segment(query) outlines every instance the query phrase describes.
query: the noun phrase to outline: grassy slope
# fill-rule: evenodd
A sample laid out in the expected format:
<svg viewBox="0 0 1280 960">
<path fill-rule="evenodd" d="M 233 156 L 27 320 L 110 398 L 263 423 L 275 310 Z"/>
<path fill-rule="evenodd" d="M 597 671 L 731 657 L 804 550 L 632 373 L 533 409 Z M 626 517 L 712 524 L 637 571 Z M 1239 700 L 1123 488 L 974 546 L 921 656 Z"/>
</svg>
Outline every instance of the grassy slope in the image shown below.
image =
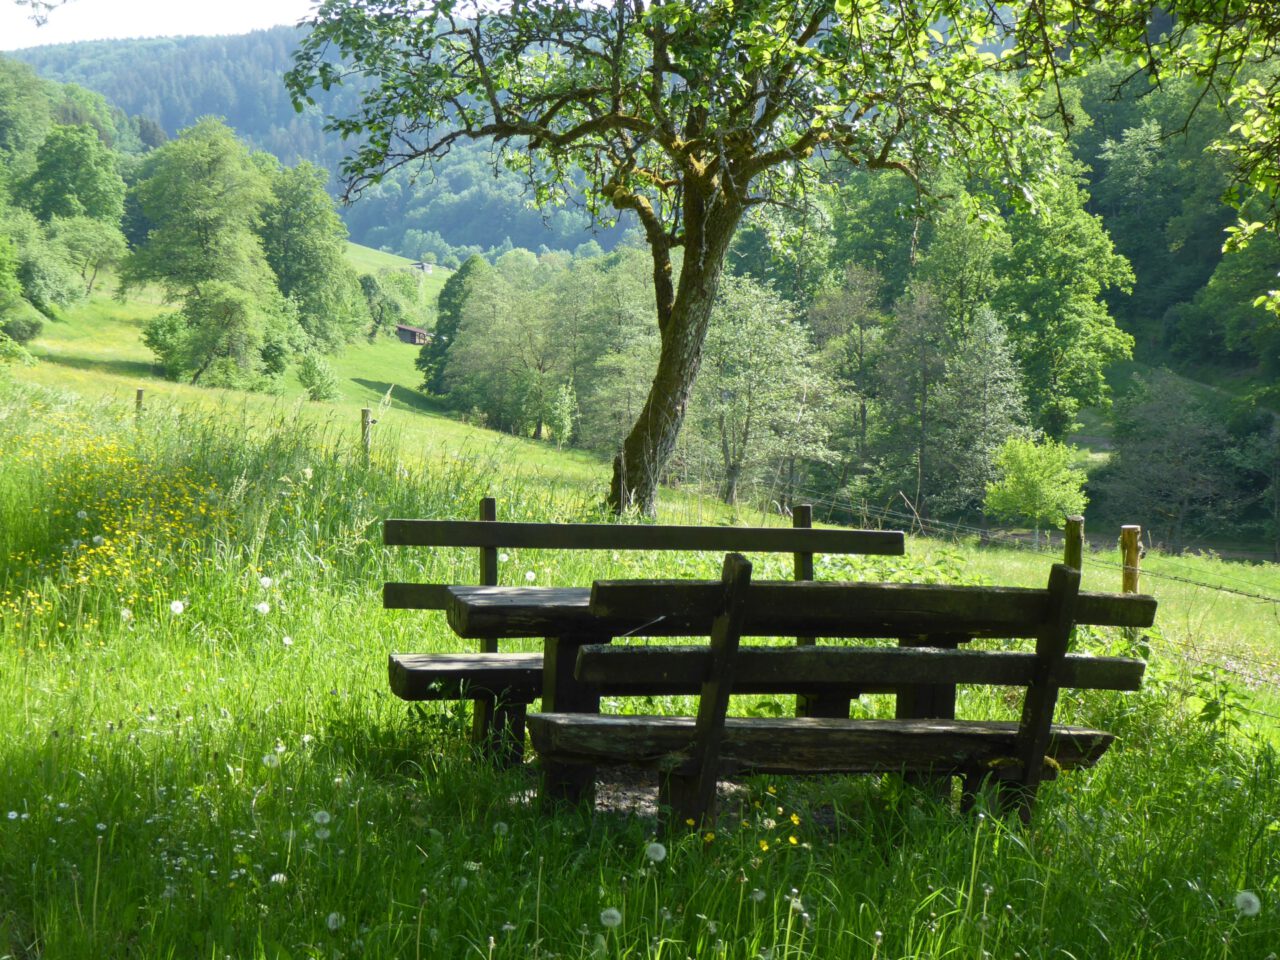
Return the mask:
<svg viewBox="0 0 1280 960">
<path fill-rule="evenodd" d="M 167 307 L 150 291 L 120 302 L 111 297 L 112 280 L 108 277 L 89 300 L 66 310 L 64 319 L 46 324 L 43 335 L 33 343 L 33 351 L 43 362 L 18 374 L 20 379 L 94 398 L 128 398 L 144 387 L 151 404 L 243 407 L 254 415 L 297 406 L 301 416 L 338 426 L 338 443 L 357 443 L 361 407 L 383 408 L 377 413 L 379 435 L 394 437 L 408 456 L 437 456 L 446 451 L 499 452 L 502 458 L 568 482 L 602 484 L 608 467 L 597 458 L 472 427 L 447 416 L 437 403 L 415 389 L 422 378 L 414 367 L 417 349 L 388 337 L 373 343 L 357 341 L 332 360 L 340 381 L 340 398 L 332 403 L 305 403 L 303 390 L 291 374 L 280 397 L 244 393 L 239 391 L 198 388 L 161 379 L 140 336 L 146 322 Z M 349 261 L 360 271 L 408 267 L 408 259 L 349 243 Z M 449 272 L 439 268 L 424 278 L 429 295 L 438 292 Z"/>
</svg>

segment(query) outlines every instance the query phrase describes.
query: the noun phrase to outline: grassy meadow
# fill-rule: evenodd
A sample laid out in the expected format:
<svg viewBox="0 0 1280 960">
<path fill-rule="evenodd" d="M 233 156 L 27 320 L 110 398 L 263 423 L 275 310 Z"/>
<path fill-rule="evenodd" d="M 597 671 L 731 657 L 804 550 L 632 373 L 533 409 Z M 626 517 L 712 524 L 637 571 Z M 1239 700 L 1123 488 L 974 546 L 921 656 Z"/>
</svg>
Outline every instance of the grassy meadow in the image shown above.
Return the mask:
<svg viewBox="0 0 1280 960">
<path fill-rule="evenodd" d="M 409 707 L 386 692 L 387 651 L 462 649 L 438 615 L 381 610 L 378 589 L 383 579 L 474 580 L 476 559 L 464 551 L 388 550 L 378 544 L 383 516 L 464 517 L 489 493 L 508 519 L 579 520 L 596 517 L 599 474 L 549 473 L 518 444 L 466 446 L 426 458 L 412 432 L 380 442 L 368 467 L 354 453 L 345 427 L 308 414 L 306 406 L 153 404 L 136 423 L 130 401 L 81 400 L 30 382 L 0 388 L 0 766 L 0 956 L 31 958 L 611 957 L 616 958 L 1267 958 L 1280 942 L 1280 766 L 1247 690 L 1208 679 L 1181 651 L 1263 658 L 1275 624 L 1222 609 L 1200 616 L 1195 594 L 1167 596 L 1147 687 L 1138 695 L 1068 695 L 1060 716 L 1116 730 L 1123 739 L 1097 766 L 1046 786 L 1031 828 L 988 815 L 964 815 L 888 777 L 798 781 L 756 779 L 731 796 L 715 833 L 655 843 L 653 817 L 627 808 L 549 812 L 536 804 L 534 768 L 496 772 L 470 755 L 463 712 L 449 703 Z M 913 540 L 905 558 L 829 560 L 819 576 L 1041 583 L 1048 557 Z M 525 550 L 501 564 L 506 581 L 569 584 L 671 571 L 652 554 L 583 557 Z M 967 716 L 1011 717 L 1018 703 L 966 689 L 960 703 Z M 1257 575 L 1259 589 L 1280 590 L 1275 568 L 1231 568 L 1221 576 Z M 680 575 L 715 575 L 719 557 L 683 561 Z M 1124 646 L 1123 638 L 1093 633 L 1079 643 L 1097 651 Z M 687 702 L 609 703 L 608 709 L 687 709 Z M 1087 566 L 1095 590 L 1116 572 L 1095 556 Z M 785 576 L 789 558 L 770 557 L 760 575 Z M 1182 560 L 1203 580 L 1218 569 L 1213 561 Z M 746 711 L 790 708 L 756 699 L 737 704 Z M 856 709 L 872 715 L 888 708 L 868 697 Z"/>
</svg>

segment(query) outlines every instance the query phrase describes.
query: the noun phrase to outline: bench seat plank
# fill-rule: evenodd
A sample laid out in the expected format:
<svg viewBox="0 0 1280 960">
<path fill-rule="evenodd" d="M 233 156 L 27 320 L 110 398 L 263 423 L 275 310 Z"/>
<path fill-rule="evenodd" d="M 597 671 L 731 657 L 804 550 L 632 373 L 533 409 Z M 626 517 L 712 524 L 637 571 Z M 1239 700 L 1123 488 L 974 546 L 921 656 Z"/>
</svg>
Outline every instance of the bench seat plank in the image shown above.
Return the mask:
<svg viewBox="0 0 1280 960">
<path fill-rule="evenodd" d="M 404 519 L 386 519 L 382 525 L 385 545 L 413 546 L 505 548 L 641 550 L 687 550 L 795 553 L 799 552 L 849 554 L 904 555 L 904 534 L 899 531 L 873 531 L 869 530 L 631 524 L 576 524 Z"/>
<path fill-rule="evenodd" d="M 734 689 L 739 693 L 808 693 L 844 688 L 867 690 L 909 684 L 968 684 L 1028 686 L 1035 677 L 1036 655 L 1030 652 L 961 650 L 920 646 L 889 648 L 863 647 L 754 647 L 740 647 L 736 657 Z M 631 646 L 587 645 L 579 649 L 576 678 L 622 694 L 640 692 L 659 694 L 691 693 L 707 676 L 712 660 L 706 646 Z M 1060 686 L 1079 689 L 1139 690 L 1146 664 L 1143 660 L 1073 654 L 1065 656 Z"/>
<path fill-rule="evenodd" d="M 720 757 L 740 773 L 798 774 L 900 772 L 972 774 L 988 768 L 1005 770 L 1015 751 L 1019 724 L 1011 722 L 939 720 L 848 720 L 817 718 L 731 718 L 726 719 Z M 594 715 L 544 713 L 529 715 L 527 723 L 534 747 L 545 759 L 596 764 L 633 764 L 661 766 L 687 752 L 693 743 L 695 717 Z M 1114 740 L 1114 734 L 1088 728 L 1053 725 L 1047 752 L 1063 770 L 1094 765 Z"/>
<path fill-rule="evenodd" d="M 541 694 L 543 656 L 537 653 L 393 654 L 389 656 L 389 681 L 392 692 L 402 699 L 411 701 L 473 699 L 477 697 L 504 697 L 509 700 L 528 702 Z"/>
</svg>

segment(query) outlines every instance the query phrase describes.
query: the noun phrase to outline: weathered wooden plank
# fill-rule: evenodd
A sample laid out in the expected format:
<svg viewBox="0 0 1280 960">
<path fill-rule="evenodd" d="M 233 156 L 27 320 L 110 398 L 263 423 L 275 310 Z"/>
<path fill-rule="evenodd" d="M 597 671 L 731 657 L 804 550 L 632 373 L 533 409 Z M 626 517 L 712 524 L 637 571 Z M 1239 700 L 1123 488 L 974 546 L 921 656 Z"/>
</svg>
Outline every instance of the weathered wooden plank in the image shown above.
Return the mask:
<svg viewBox="0 0 1280 960">
<path fill-rule="evenodd" d="M 812 718 L 728 718 L 721 748 L 722 759 L 742 772 L 790 774 L 899 772 L 964 773 L 992 769 L 1007 775 L 1015 753 L 1017 723 L 943 720 L 851 720 Z M 601 764 L 622 763 L 665 765 L 685 754 L 693 742 L 695 720 L 691 717 L 584 716 L 542 713 L 528 716 L 528 728 L 535 748 L 544 757 Z M 1091 729 L 1054 725 L 1046 752 L 1063 770 L 1094 764 L 1115 738 L 1113 734 Z"/>
<path fill-rule="evenodd" d="M 724 560 L 722 577 L 724 604 L 713 622 L 708 648 L 711 662 L 699 694 L 699 707 L 694 727 L 694 740 L 689 750 L 690 772 L 688 776 L 672 771 L 667 779 L 669 802 L 675 822 L 680 823 L 692 819 L 705 826 L 714 816 L 716 784 L 728 705 L 734 685 L 736 662 L 743 619 L 743 603 L 751 582 L 752 566 L 741 553 L 729 553 Z"/>
<path fill-rule="evenodd" d="M 390 688 L 397 697 L 412 701 L 464 699 L 484 696 L 529 701 L 540 695 L 542 687 L 542 655 L 537 653 L 413 654 L 391 653 L 388 662 Z"/>
<path fill-rule="evenodd" d="M 922 647 L 752 647 L 739 647 L 735 669 L 735 693 L 778 693 L 819 691 L 842 687 L 865 690 L 876 687 L 892 689 L 905 684 L 972 684 L 1027 687 L 1035 677 L 1036 654 L 1029 652 L 963 650 Z M 584 646 L 579 650 L 576 674 L 579 678 L 597 684 L 610 694 L 650 693 L 656 695 L 692 694 L 707 675 L 711 657 L 705 645 L 677 646 Z M 1061 675 L 1063 687 L 1081 689 L 1139 690 L 1146 664 L 1140 660 L 1072 654 L 1065 658 Z"/>
<path fill-rule="evenodd" d="M 435 584 L 386 582 L 383 586 L 383 607 L 388 609 L 446 610 L 449 599 L 449 584 Z"/>
<path fill-rule="evenodd" d="M 879 583 L 756 581 L 748 597 L 745 634 L 787 635 L 809 627 L 819 636 L 891 636 L 938 633 L 964 633 L 977 636 L 1034 636 L 1049 613 L 1048 592 L 1032 588 Z M 660 609 L 676 620 L 707 623 L 716 604 L 718 585 L 715 581 L 657 580 L 649 581 L 597 581 L 592 588 L 591 610 L 600 617 L 639 621 Z M 1145 627 L 1153 624 L 1157 603 L 1149 596 L 1095 593 L 1080 593 L 1075 623 L 1098 625 Z M 791 625 L 792 629 L 776 629 L 783 624 Z"/>
<path fill-rule="evenodd" d="M 1024 822 L 1029 821 L 1031 809 L 1042 774 L 1043 764 L 1039 761 L 1046 751 L 1062 678 L 1063 667 L 1070 640 L 1081 577 L 1080 569 L 1056 563 L 1051 570 L 1049 581 L 1049 615 L 1037 640 L 1035 678 L 1027 690 L 1018 736 L 1017 753 L 1022 762 L 1023 773 L 1020 780 L 1022 795 L 1019 799 L 1019 813 Z"/>
<path fill-rule="evenodd" d="M 905 547 L 902 532 L 835 529 L 800 530 L 780 527 L 724 527 L 665 525 L 517 523 L 508 522 L 390 519 L 383 521 L 384 544 L 402 546 L 433 546 L 582 549 L 694 550 L 764 552 L 810 552 L 844 554 L 902 555 Z"/>
<path fill-rule="evenodd" d="M 989 637 L 1034 636 L 1048 609 L 1046 592 L 1035 589 L 894 584 L 793 583 L 756 581 L 748 594 L 744 636 L 896 637 L 939 633 Z M 713 615 L 717 585 L 696 581 L 650 581 L 637 590 L 637 582 L 603 581 L 591 588 L 450 587 L 446 606 L 450 627 L 462 637 L 535 637 L 569 633 L 601 632 L 613 635 L 674 636 L 708 635 Z M 1152 597 L 1081 593 L 1077 608 L 1077 624 L 1148 627 L 1154 620 L 1156 601 Z"/>
</svg>

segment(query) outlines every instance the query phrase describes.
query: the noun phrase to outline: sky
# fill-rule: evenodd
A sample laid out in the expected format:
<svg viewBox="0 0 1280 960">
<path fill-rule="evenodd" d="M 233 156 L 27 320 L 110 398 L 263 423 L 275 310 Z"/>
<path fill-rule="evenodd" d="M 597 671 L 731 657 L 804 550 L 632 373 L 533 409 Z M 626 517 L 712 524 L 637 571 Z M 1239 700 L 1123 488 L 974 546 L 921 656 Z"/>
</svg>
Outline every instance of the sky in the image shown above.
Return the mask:
<svg viewBox="0 0 1280 960">
<path fill-rule="evenodd" d="M 9 0 L 0 0 L 0 50 L 11 50 L 40 45 L 98 39 L 184 35 L 237 34 L 284 24 L 293 24 L 311 12 L 317 0 L 71 0 L 51 13 L 45 26 L 37 26 L 30 20 L 30 10 Z"/>
</svg>

